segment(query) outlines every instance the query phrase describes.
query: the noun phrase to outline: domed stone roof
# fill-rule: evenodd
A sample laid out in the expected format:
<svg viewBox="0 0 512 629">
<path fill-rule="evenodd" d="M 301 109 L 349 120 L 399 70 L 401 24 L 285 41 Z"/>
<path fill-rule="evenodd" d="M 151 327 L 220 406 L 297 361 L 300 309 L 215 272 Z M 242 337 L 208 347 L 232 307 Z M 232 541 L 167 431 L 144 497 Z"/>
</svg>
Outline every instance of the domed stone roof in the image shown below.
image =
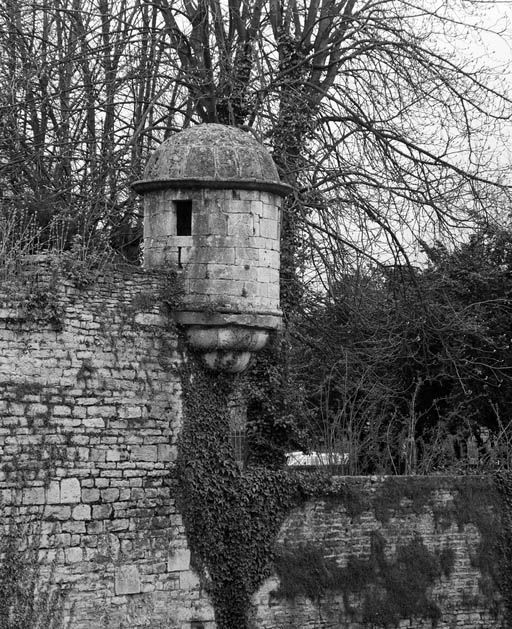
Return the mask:
<svg viewBox="0 0 512 629">
<path fill-rule="evenodd" d="M 250 134 L 234 127 L 217 124 L 202 124 L 184 130 L 167 139 L 150 157 L 144 172 L 144 179 L 134 183 L 133 188 L 138 192 L 166 188 L 209 187 L 222 188 L 265 189 L 285 196 L 290 190 L 289 185 L 281 183 L 276 166 L 267 150 Z"/>
</svg>

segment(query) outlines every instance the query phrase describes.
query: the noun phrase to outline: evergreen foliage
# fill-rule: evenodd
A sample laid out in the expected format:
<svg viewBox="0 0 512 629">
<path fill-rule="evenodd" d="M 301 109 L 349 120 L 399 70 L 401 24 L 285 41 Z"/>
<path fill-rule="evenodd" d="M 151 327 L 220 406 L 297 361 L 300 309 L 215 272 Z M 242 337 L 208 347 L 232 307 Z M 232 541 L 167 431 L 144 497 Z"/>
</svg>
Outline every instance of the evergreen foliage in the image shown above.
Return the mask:
<svg viewBox="0 0 512 629">
<path fill-rule="evenodd" d="M 40 535 L 37 531 L 31 535 L 28 527 L 20 527 L 11 521 L 11 525 L 5 526 L 0 541 L 0 629 L 61 629 L 65 626 L 63 616 L 63 593 L 54 582 L 54 572 L 52 566 L 47 566 L 43 571 L 40 556 Z"/>
<path fill-rule="evenodd" d="M 302 428 L 309 426 L 312 447 L 349 453 L 348 471 L 354 473 L 394 473 L 427 472 L 479 466 L 488 469 L 505 468 L 510 465 L 512 382 L 512 298 L 512 233 L 502 230 L 487 230 L 473 234 L 468 242 L 451 251 L 440 245 L 428 250 L 429 262 L 424 269 L 383 268 L 360 268 L 339 277 L 326 296 L 312 295 L 291 330 L 293 377 L 305 394 L 310 409 Z M 468 444 L 474 443 L 474 452 L 468 452 Z"/>
</svg>

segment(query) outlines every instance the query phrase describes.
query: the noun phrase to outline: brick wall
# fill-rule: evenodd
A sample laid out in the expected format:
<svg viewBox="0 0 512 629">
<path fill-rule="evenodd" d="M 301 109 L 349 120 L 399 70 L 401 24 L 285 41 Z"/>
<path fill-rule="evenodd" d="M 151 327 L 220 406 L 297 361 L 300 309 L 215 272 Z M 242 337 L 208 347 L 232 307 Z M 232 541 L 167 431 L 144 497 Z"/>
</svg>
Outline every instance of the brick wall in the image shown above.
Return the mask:
<svg viewBox="0 0 512 629">
<path fill-rule="evenodd" d="M 13 513 L 19 523 L 38 522 L 40 554 L 45 562 L 56 561 L 56 579 L 69 590 L 65 605 L 72 629 L 110 627 L 190 628 L 192 620 L 212 621 L 213 612 L 190 568 L 190 559 L 181 518 L 176 506 L 172 472 L 181 420 L 180 382 L 176 370 L 182 360 L 175 331 L 160 308 L 170 283 L 165 276 L 128 270 L 101 275 L 88 288 L 82 289 L 52 272 L 51 260 L 26 270 L 22 279 L 4 279 L 0 289 L 0 480 L 3 522 Z"/>
</svg>

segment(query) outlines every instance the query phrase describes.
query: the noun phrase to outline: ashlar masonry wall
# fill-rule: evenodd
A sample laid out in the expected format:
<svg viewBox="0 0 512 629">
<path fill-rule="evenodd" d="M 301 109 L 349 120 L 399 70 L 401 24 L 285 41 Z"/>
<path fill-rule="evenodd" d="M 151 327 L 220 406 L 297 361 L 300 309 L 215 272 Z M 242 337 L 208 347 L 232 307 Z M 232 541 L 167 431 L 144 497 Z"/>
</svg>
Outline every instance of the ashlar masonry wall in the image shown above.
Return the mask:
<svg viewBox="0 0 512 629">
<path fill-rule="evenodd" d="M 201 188 L 197 190 L 184 189 L 149 192 L 145 194 L 145 266 L 184 266 L 184 303 L 196 308 L 218 306 L 243 312 L 271 312 L 279 310 L 279 273 L 280 197 L 269 192 L 256 190 L 216 189 Z M 176 201 L 189 199 L 192 205 L 192 236 L 176 236 L 176 211 L 170 210 Z"/>
<path fill-rule="evenodd" d="M 9 530 L 8 520 L 41 534 L 33 538 L 45 563 L 55 562 L 55 579 L 67 591 L 65 606 L 68 625 L 74 629 L 161 627 L 190 629 L 194 621 L 202 621 L 205 628 L 213 626 L 213 611 L 190 565 L 190 555 L 175 498 L 173 468 L 181 419 L 180 382 L 177 371 L 182 360 L 177 335 L 161 306 L 164 300 L 176 298 L 176 285 L 168 276 L 128 269 L 99 274 L 87 288 L 76 288 L 77 277 L 66 279 L 53 269 L 55 259 L 29 266 L 23 273 L 6 279 L 0 284 L 0 490 L 4 536 Z"/>
</svg>

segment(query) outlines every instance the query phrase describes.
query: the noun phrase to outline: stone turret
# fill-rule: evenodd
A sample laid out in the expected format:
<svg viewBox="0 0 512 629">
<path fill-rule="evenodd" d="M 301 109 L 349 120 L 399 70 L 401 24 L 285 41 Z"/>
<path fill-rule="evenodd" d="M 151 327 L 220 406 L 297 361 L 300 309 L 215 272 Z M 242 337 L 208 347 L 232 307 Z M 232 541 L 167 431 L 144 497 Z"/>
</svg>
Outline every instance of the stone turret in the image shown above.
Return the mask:
<svg viewBox="0 0 512 629">
<path fill-rule="evenodd" d="M 144 196 L 144 267 L 149 268 L 175 268 L 181 273 L 184 284 L 184 297 L 179 311 L 174 313 L 176 321 L 186 327 L 188 343 L 202 354 L 211 368 L 234 372 L 245 370 L 252 353 L 265 345 L 271 331 L 280 327 L 282 315 L 279 306 L 280 220 L 282 197 L 289 192 L 289 186 L 280 182 L 276 167 L 269 153 L 250 134 L 236 128 L 215 124 L 205 124 L 190 128 L 169 138 L 150 157 L 142 180 L 134 183 L 133 188 Z"/>
</svg>

